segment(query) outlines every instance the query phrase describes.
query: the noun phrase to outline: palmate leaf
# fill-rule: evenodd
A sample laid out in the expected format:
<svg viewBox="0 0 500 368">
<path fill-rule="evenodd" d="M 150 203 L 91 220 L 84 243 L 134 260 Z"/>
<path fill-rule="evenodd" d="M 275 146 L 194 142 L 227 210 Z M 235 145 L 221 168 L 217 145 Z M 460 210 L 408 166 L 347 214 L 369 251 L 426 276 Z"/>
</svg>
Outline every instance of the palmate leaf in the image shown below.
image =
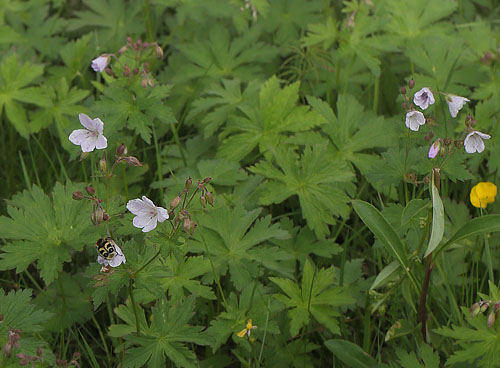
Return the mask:
<svg viewBox="0 0 500 368">
<path fill-rule="evenodd" d="M 23 106 L 20 102 L 33 104 L 40 106 L 49 106 L 49 100 L 38 87 L 27 87 L 43 74 L 43 66 L 39 65 L 35 65 L 28 62 L 21 64 L 16 54 L 12 54 L 2 60 L 0 67 L 0 116 L 2 116 L 2 111 L 4 111 L 7 118 L 14 126 L 23 137 L 27 138 L 30 130 L 25 110 Z"/>
<path fill-rule="evenodd" d="M 308 227 L 313 230 L 319 238 L 325 238 L 329 232 L 328 225 L 335 223 L 334 216 L 347 217 L 350 210 L 348 204 L 349 198 L 345 192 L 345 188 L 353 179 L 352 170 L 342 161 L 333 159 L 327 152 L 327 144 L 305 147 L 304 153 L 299 157 L 290 149 L 286 152 L 277 151 L 275 156 L 276 166 L 267 161 L 262 161 L 249 169 L 253 173 L 261 175 L 267 179 L 260 186 L 258 192 L 260 196 L 259 203 L 265 205 L 282 202 L 293 195 L 297 195 L 299 199 L 303 217 L 307 220 Z"/>
<path fill-rule="evenodd" d="M 135 317 L 132 305 L 129 303 L 116 308 L 115 312 L 127 325 L 111 325 L 109 334 L 113 337 L 121 337 L 125 339 L 127 348 L 123 367 L 165 367 L 167 359 L 171 360 L 176 366 L 192 368 L 196 366 L 196 357 L 193 351 L 188 348 L 187 343 L 193 343 L 199 345 L 208 345 L 213 341 L 207 334 L 202 332 L 203 327 L 187 325 L 193 315 L 195 308 L 195 299 L 193 295 L 181 302 L 169 303 L 164 300 L 159 300 L 152 312 L 151 323 L 147 323 L 142 310 L 140 316 L 141 334 L 135 333 Z"/>
<path fill-rule="evenodd" d="M 331 108 L 326 102 L 314 97 L 308 97 L 309 104 L 313 107 L 313 111 L 317 112 L 328 122 L 320 127 L 328 136 L 334 147 L 334 154 L 342 159 L 356 166 L 363 175 L 372 170 L 380 161 L 380 156 L 369 151 L 378 148 L 384 148 L 392 145 L 396 137 L 396 133 L 391 123 L 385 119 L 370 112 L 365 112 L 363 106 L 357 101 L 355 97 L 348 95 L 342 95 L 338 97 L 337 106 L 337 113 L 335 114 Z"/>
<path fill-rule="evenodd" d="M 0 270 L 6 270 L 15 269 L 20 272 L 26 269 L 31 263 L 36 261 L 41 276 L 47 285 L 51 283 L 62 269 L 63 263 L 71 261 L 71 256 L 74 251 L 81 251 L 84 245 L 88 243 L 88 238 L 95 238 L 93 226 L 89 220 L 90 209 L 86 201 L 76 201 L 72 199 L 72 193 L 82 187 L 69 183 L 65 186 L 57 182 L 52 193 L 52 199 L 36 186 L 15 196 L 9 201 L 7 210 L 10 217 L 0 216 L 0 238 L 12 240 L 1 247 L 0 262 Z"/>
<path fill-rule="evenodd" d="M 297 105 L 299 97 L 299 83 L 294 83 L 281 89 L 278 79 L 274 76 L 261 87 L 258 105 L 241 106 L 242 116 L 234 116 L 224 129 L 223 135 L 228 137 L 223 140 L 219 148 L 218 155 L 236 160 L 241 160 L 257 147 L 261 153 L 270 158 L 276 147 L 284 143 L 286 139 L 294 133 L 308 131 L 325 122 L 319 114 L 310 110 L 309 106 Z"/>
<path fill-rule="evenodd" d="M 275 294 L 274 297 L 283 302 L 287 308 L 291 308 L 288 313 L 290 320 L 290 334 L 295 337 L 301 328 L 308 325 L 311 316 L 315 318 L 317 322 L 324 325 L 333 333 L 340 333 L 337 318 L 341 315 L 333 308 L 335 307 L 348 305 L 354 303 L 354 299 L 347 295 L 346 290 L 341 287 L 333 287 L 334 273 L 334 266 L 327 269 L 316 269 L 315 265 L 308 259 L 304 265 L 301 287 L 293 280 L 281 278 L 271 277 L 270 280 L 281 288 L 286 295 L 280 294 Z"/>
<path fill-rule="evenodd" d="M 284 239 L 289 236 L 287 232 L 280 229 L 278 224 L 271 224 L 271 216 L 258 219 L 261 209 L 259 208 L 249 212 L 239 205 L 232 209 L 225 205 L 211 211 L 211 216 L 203 216 L 199 218 L 199 226 L 203 230 L 195 233 L 195 238 L 200 242 L 196 247 L 196 252 L 210 252 L 218 275 L 224 275 L 229 268 L 231 279 L 237 289 L 241 290 L 253 280 L 258 274 L 258 264 L 273 268 L 274 263 L 282 259 L 288 258 L 286 254 L 277 248 L 265 245 L 266 241 L 273 239 Z"/>
</svg>

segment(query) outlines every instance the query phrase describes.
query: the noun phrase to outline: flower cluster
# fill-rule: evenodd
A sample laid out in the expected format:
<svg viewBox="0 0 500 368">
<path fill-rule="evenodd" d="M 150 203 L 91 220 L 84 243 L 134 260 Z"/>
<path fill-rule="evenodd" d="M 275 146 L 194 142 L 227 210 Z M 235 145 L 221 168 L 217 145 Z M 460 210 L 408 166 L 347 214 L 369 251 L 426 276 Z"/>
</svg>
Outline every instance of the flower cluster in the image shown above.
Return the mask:
<svg viewBox="0 0 500 368">
<path fill-rule="evenodd" d="M 491 305 L 491 310 L 488 316 L 487 321 L 487 325 L 490 329 L 497 319 L 498 318 L 498 314 L 500 310 L 500 301 L 494 302 L 490 300 L 483 300 L 472 305 L 470 309 L 471 317 L 474 317 L 487 311 Z"/>
<path fill-rule="evenodd" d="M 470 195 L 470 200 L 472 205 L 477 208 L 486 208 L 487 205 L 493 203 L 497 194 L 497 186 L 490 182 L 480 182 L 474 186 L 471 190 Z"/>
<path fill-rule="evenodd" d="M 415 109 L 414 105 L 424 111 L 436 102 L 434 94 L 429 87 L 424 87 L 415 93 L 413 97 L 413 103 L 410 102 L 410 98 L 406 94 L 406 88 L 402 86 L 402 92 L 404 100 L 403 105 L 406 111 L 405 125 L 412 131 L 417 131 L 431 119 L 427 119 L 422 112 Z M 476 121 L 469 115 L 466 119 L 465 126 L 466 124 L 465 139 L 455 140 L 454 142 L 457 149 L 464 147 L 467 153 L 480 153 L 484 151 L 485 147 L 484 140 L 491 139 L 490 135 L 481 132 L 474 129 Z M 455 118 L 467 102 L 471 102 L 467 98 L 451 94 L 441 93 L 445 96 L 445 100 L 448 106 L 449 112 L 452 118 Z M 434 141 L 429 149 L 428 156 L 430 159 L 437 157 L 440 152 L 443 156 L 447 152 L 451 152 L 452 147 L 451 142 L 451 138 L 439 138 Z M 415 84 L 413 78 L 408 85 L 411 90 Z"/>
</svg>

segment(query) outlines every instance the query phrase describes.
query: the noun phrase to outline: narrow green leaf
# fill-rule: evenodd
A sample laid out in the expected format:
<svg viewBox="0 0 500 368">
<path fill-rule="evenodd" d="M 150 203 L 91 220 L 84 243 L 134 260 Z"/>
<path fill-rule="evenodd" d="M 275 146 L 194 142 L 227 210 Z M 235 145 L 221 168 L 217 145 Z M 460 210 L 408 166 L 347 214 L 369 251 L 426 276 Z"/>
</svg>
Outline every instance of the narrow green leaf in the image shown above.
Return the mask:
<svg viewBox="0 0 500 368">
<path fill-rule="evenodd" d="M 339 359 L 350 367 L 355 368 L 382 367 L 385 365 L 379 365 L 376 360 L 369 355 L 365 352 L 357 345 L 345 340 L 337 339 L 333 339 L 325 341 L 325 346 L 336 355 L 334 356 Z"/>
<path fill-rule="evenodd" d="M 431 237 L 426 251 L 425 256 L 426 257 L 436 249 L 441 241 L 443 237 L 444 231 L 444 211 L 443 204 L 440 197 L 439 192 L 437 188 L 433 182 L 432 184 L 432 193 L 433 213 L 432 224 Z"/>
<path fill-rule="evenodd" d="M 359 200 L 353 200 L 352 203 L 355 210 L 358 215 L 365 224 L 382 243 L 386 248 L 394 257 L 404 269 L 408 269 L 408 262 L 403 243 L 393 228 L 381 213 L 372 205 L 366 202 Z"/>
<path fill-rule="evenodd" d="M 377 276 L 375 280 L 369 290 L 373 290 L 383 285 L 389 280 L 390 280 L 395 273 L 399 268 L 399 265 L 397 261 L 393 261 L 382 270 Z"/>
<path fill-rule="evenodd" d="M 500 231 L 500 215 L 488 215 L 476 218 L 475 218 L 468 222 L 453 235 L 447 242 L 442 244 L 437 250 L 434 254 L 439 254 L 454 243 L 458 242 L 464 239 L 469 237 L 486 233 Z"/>
</svg>

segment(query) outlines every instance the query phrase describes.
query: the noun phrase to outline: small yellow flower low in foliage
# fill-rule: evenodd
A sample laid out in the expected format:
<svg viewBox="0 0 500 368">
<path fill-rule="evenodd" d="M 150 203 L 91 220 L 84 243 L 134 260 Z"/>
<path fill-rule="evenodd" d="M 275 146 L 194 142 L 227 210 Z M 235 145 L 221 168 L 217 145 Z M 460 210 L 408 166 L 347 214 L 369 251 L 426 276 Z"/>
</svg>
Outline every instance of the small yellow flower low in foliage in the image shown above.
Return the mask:
<svg viewBox="0 0 500 368">
<path fill-rule="evenodd" d="M 251 319 L 249 319 L 246 325 L 246 326 L 247 327 L 236 334 L 240 337 L 244 337 L 245 335 L 250 336 L 250 334 L 251 330 L 257 328 L 257 326 L 254 326 Z"/>
<path fill-rule="evenodd" d="M 480 182 L 474 186 L 471 190 L 470 195 L 470 200 L 473 206 L 477 208 L 486 208 L 487 204 L 493 203 L 495 199 L 497 192 L 497 186 L 490 182 Z"/>
</svg>

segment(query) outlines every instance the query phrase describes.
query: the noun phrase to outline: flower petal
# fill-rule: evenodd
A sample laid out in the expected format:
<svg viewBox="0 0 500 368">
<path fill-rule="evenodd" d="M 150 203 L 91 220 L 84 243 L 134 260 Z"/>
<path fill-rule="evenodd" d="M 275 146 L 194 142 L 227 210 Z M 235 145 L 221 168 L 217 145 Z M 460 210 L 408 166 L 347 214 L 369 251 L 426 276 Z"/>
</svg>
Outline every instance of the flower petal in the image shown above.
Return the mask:
<svg viewBox="0 0 500 368">
<path fill-rule="evenodd" d="M 152 217 L 150 221 L 143 227 L 142 231 L 144 232 L 148 232 L 156 228 L 157 224 L 157 217 L 155 216 L 156 217 Z"/>
<path fill-rule="evenodd" d="M 157 207 L 158 215 L 157 217 L 159 222 L 163 222 L 169 218 L 168 212 L 165 208 L 161 207 Z"/>
<path fill-rule="evenodd" d="M 133 200 L 129 200 L 126 207 L 129 211 L 135 215 L 145 215 L 150 213 L 151 209 L 152 208 L 143 201 L 143 200 L 139 199 L 135 199 Z"/>
<path fill-rule="evenodd" d="M 96 144 L 96 148 L 99 149 L 105 149 L 107 146 L 107 140 L 105 136 L 101 134 L 99 134 L 97 138 Z"/>
<path fill-rule="evenodd" d="M 70 142 L 76 145 L 80 145 L 87 139 L 91 136 L 91 134 L 88 130 L 82 129 L 77 129 L 72 132 L 69 137 Z"/>
<path fill-rule="evenodd" d="M 80 123 L 88 130 L 93 131 L 97 130 L 96 129 L 96 127 L 94 121 L 87 115 L 83 113 L 80 113 L 79 116 Z"/>
<path fill-rule="evenodd" d="M 94 130 L 101 134 L 103 133 L 103 126 L 104 124 L 100 118 L 97 118 L 92 120 L 94 125 Z"/>
<path fill-rule="evenodd" d="M 156 207 L 152 201 L 148 198 L 146 196 L 142 196 L 142 200 L 148 205 L 152 208 L 156 208 Z"/>
<path fill-rule="evenodd" d="M 97 138 L 90 133 L 88 138 L 83 141 L 81 145 L 82 152 L 91 152 L 96 148 Z"/>
</svg>

